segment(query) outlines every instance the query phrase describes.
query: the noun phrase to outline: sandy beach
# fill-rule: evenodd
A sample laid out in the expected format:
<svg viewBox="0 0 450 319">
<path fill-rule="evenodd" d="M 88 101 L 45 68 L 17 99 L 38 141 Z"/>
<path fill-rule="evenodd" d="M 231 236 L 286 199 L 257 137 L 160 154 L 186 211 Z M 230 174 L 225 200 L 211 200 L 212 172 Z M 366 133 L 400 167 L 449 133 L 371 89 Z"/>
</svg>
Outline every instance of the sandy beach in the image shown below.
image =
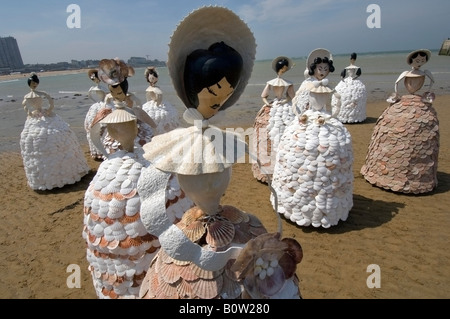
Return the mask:
<svg viewBox="0 0 450 319">
<path fill-rule="evenodd" d="M 419 299 L 450 298 L 450 252 L 448 248 L 450 221 L 449 215 L 450 170 L 449 151 L 450 129 L 446 124 L 450 121 L 450 96 L 438 95 L 433 105 L 437 112 L 440 123 L 440 145 L 438 175 L 438 187 L 432 192 L 420 195 L 409 195 L 391 192 L 372 186 L 360 174 L 374 125 L 378 117 L 388 105 L 386 101 L 372 102 L 367 105 L 367 121 L 357 124 L 345 124 L 352 136 L 354 156 L 354 205 L 347 220 L 327 229 L 297 226 L 281 217 L 284 237 L 293 237 L 303 246 L 304 257 L 298 268 L 302 294 L 305 299 Z M 90 158 L 86 140 L 82 140 L 82 148 L 92 171 L 78 183 L 49 191 L 37 192 L 28 188 L 21 156 L 18 152 L 1 152 L 0 187 L 4 195 L 1 199 L 0 250 L 1 258 L 0 299 L 96 299 L 86 259 L 85 243 L 82 238 L 84 194 L 99 165 Z M 250 163 L 234 164 L 231 183 L 221 203 L 235 206 L 259 217 L 269 231 L 276 231 L 278 216 L 274 213 L 269 200 L 270 192 L 268 186 L 253 179 Z M 371 265 L 379 265 L 381 288 L 368 288 L 367 281 Z M 67 279 L 72 273 L 72 269 L 80 269 L 81 286 L 72 288 L 67 286 Z"/>
</svg>

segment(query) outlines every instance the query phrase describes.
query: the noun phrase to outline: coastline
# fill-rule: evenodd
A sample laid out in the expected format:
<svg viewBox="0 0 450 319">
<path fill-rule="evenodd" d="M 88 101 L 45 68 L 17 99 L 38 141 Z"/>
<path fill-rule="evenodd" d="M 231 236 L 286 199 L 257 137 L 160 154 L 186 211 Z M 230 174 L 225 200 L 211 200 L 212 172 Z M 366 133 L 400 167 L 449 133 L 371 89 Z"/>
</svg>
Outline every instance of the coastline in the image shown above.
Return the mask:
<svg viewBox="0 0 450 319">
<path fill-rule="evenodd" d="M 302 246 L 304 257 L 297 270 L 303 299 L 421 299 L 450 298 L 450 252 L 448 248 L 450 221 L 448 217 L 448 194 L 450 190 L 450 144 L 450 128 L 444 124 L 450 121 L 450 95 L 437 95 L 433 105 L 437 112 L 440 123 L 440 144 L 437 188 L 429 193 L 418 195 L 395 193 L 372 186 L 361 176 L 360 172 L 375 123 L 388 104 L 383 100 L 367 103 L 367 120 L 363 123 L 345 124 L 352 136 L 354 156 L 354 204 L 348 219 L 328 229 L 308 227 L 302 228 L 281 217 L 283 236 L 297 239 Z M 1 198 L 0 251 L 3 257 L 0 263 L 0 269 L 5 270 L 0 281 L 0 298 L 37 299 L 96 299 L 86 259 L 85 244 L 82 238 L 84 194 L 100 163 L 91 159 L 82 126 L 77 128 L 84 153 L 92 171 L 78 183 L 49 191 L 39 192 L 32 191 L 27 185 L 21 156 L 17 149 L 1 152 L 0 188 L 5 195 Z M 259 217 L 270 232 L 276 231 L 278 215 L 274 213 L 269 201 L 270 191 L 267 185 L 259 182 L 253 178 L 250 163 L 241 163 L 233 166 L 231 183 L 222 199 L 223 204 L 233 205 Z M 381 288 L 368 288 L 367 281 L 370 273 L 369 265 L 379 265 L 381 273 Z M 71 265 L 79 270 L 81 280 L 79 289 L 67 287 L 67 279 L 73 273 L 67 269 Z"/>
<path fill-rule="evenodd" d="M 90 69 L 88 68 L 81 68 L 83 69 L 69 70 L 53 71 L 35 72 L 39 77 L 52 76 L 60 75 L 73 74 L 85 73 Z M 15 80 L 18 79 L 27 78 L 32 73 L 19 73 L 21 74 L 0 75 L 0 82 L 3 81 Z"/>
</svg>

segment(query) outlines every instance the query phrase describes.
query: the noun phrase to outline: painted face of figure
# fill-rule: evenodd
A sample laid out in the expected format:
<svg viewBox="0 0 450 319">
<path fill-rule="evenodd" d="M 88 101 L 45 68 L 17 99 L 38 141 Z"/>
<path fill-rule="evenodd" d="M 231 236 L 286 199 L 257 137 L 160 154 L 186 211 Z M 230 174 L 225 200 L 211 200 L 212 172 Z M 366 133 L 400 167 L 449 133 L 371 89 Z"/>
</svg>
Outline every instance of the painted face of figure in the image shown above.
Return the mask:
<svg viewBox="0 0 450 319">
<path fill-rule="evenodd" d="M 158 81 L 158 78 L 152 74 L 149 74 L 147 80 L 148 78 L 148 81 L 151 86 L 155 86 Z"/>
<path fill-rule="evenodd" d="M 38 87 L 38 83 L 33 81 L 31 81 L 30 84 L 30 88 L 34 90 L 35 89 Z"/>
<path fill-rule="evenodd" d="M 227 101 L 234 91 L 234 89 L 226 79 L 224 76 L 217 84 L 203 89 L 202 91 L 198 93 L 198 97 L 199 103 L 197 109 L 206 119 L 210 118 L 218 112 L 223 104 Z"/>
<path fill-rule="evenodd" d="M 126 95 L 123 91 L 120 85 L 108 85 L 109 89 L 114 99 L 121 101 L 123 101 L 126 99 Z"/>
<path fill-rule="evenodd" d="M 283 74 L 288 70 L 288 66 L 286 65 L 284 66 L 279 70 L 278 75 L 282 75 Z"/>
<path fill-rule="evenodd" d="M 314 75 L 318 80 L 322 80 L 323 79 L 330 73 L 329 66 L 327 63 L 319 63 L 321 64 L 317 64 L 315 69 L 314 71 Z"/>
<path fill-rule="evenodd" d="M 98 84 L 100 81 L 100 79 L 98 77 L 94 76 L 92 76 L 91 79 L 94 83 Z"/>
<path fill-rule="evenodd" d="M 427 62 L 426 57 L 424 54 L 422 57 L 419 53 L 416 58 L 412 59 L 411 67 L 418 69 L 419 68 Z"/>
</svg>

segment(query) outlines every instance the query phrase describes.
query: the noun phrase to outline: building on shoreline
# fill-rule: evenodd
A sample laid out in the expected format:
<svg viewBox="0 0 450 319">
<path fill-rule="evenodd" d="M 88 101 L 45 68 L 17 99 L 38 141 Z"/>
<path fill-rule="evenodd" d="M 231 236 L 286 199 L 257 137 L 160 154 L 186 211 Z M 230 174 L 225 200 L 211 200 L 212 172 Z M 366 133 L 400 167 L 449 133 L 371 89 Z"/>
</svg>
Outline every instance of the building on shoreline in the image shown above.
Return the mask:
<svg viewBox="0 0 450 319">
<path fill-rule="evenodd" d="M 7 37 L 0 37 L 0 70 L 9 70 L 11 71 L 20 69 L 24 66 L 20 51 L 18 46 L 17 41 L 14 37 L 9 36 Z"/>
<path fill-rule="evenodd" d="M 439 51 L 439 55 L 445 55 L 450 56 L 450 38 L 446 39 L 448 40 L 444 40 Z"/>
</svg>

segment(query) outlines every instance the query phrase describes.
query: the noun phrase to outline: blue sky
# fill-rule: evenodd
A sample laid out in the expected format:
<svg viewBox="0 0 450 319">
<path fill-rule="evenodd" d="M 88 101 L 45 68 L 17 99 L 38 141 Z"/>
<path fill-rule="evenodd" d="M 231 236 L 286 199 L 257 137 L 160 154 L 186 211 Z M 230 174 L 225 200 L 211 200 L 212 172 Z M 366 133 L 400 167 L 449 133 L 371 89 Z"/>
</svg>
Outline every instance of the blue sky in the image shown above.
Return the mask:
<svg viewBox="0 0 450 319">
<path fill-rule="evenodd" d="M 41 1 L 18 0 L 4 2 L 0 14 L 0 37 L 11 36 L 16 38 L 25 64 L 64 62 L 75 60 L 97 59 L 118 57 L 126 60 L 133 55 L 166 61 L 170 38 L 178 23 L 192 11 L 206 5 L 216 5 L 228 7 L 245 21 L 254 34 L 257 45 L 256 60 L 271 59 L 277 56 L 284 55 L 294 58 L 308 55 L 311 50 L 321 47 L 329 50 L 334 54 L 338 54 L 404 50 L 413 50 L 421 48 L 439 49 L 443 40 L 450 37 L 450 1 L 446 0 L 338 0 L 232 0 L 214 1 L 180 0 L 155 1 L 151 0 L 101 0 Z M 66 22 L 71 13 L 66 11 L 70 4 L 77 4 L 81 10 L 79 28 L 69 28 Z M 367 10 L 370 4 L 377 4 L 379 11 Z M 380 28 L 367 25 L 368 18 Z"/>
</svg>

